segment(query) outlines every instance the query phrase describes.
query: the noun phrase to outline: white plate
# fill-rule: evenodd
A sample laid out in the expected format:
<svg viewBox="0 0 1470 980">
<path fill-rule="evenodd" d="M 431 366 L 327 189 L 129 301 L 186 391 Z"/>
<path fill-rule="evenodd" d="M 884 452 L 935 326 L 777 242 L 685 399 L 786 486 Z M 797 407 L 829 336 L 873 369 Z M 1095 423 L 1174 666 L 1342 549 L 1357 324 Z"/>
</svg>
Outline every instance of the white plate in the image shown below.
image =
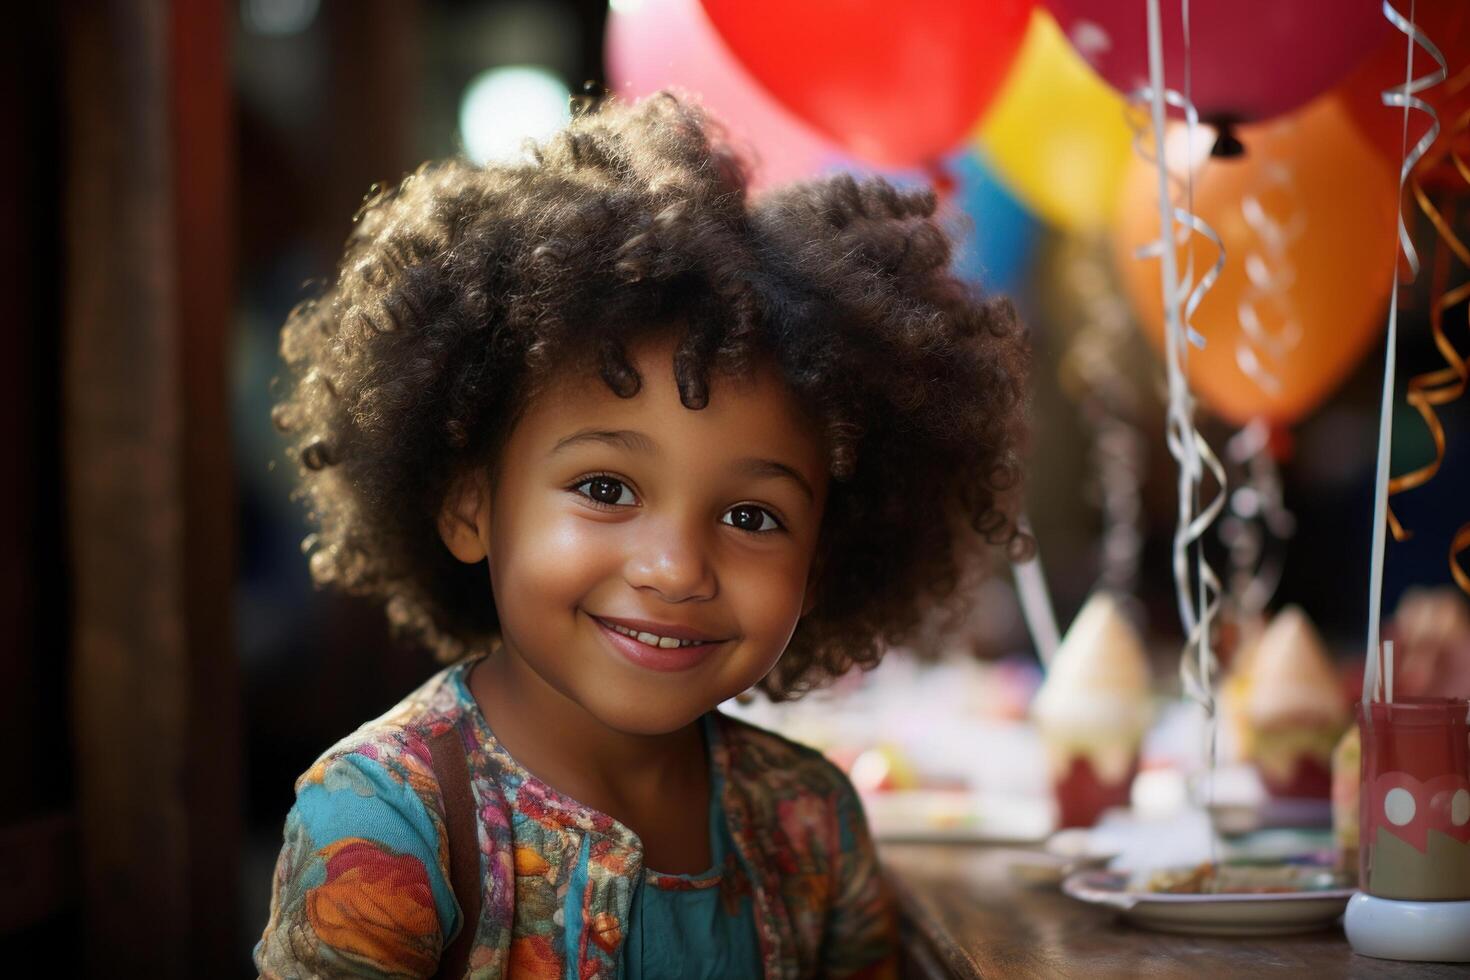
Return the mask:
<svg viewBox="0 0 1470 980">
<path fill-rule="evenodd" d="M 1080 870 L 1103 870 L 1118 856 L 1114 853 L 1098 850 L 1093 842 L 1090 830 L 1082 828 L 1067 828 L 1054 833 L 1046 842 L 1044 849 L 1013 850 L 1008 853 L 1010 873 L 1013 879 L 1025 885 L 1039 887 L 1058 887 L 1065 878 Z"/>
<path fill-rule="evenodd" d="M 1039 843 L 1053 828 L 1052 803 L 1047 799 L 1020 798 L 947 790 L 910 790 L 864 794 L 863 805 L 874 837 L 881 841 L 893 843 L 918 842 L 958 843 Z"/>
<path fill-rule="evenodd" d="M 1013 879 L 1022 884 L 1037 887 L 1058 887 L 1065 878 L 1080 870 L 1103 869 L 1113 857 L 1109 855 L 1070 857 L 1037 850 L 1015 850 L 1008 852 L 1010 874 Z"/>
<path fill-rule="evenodd" d="M 1311 931 L 1333 926 L 1354 892 L 1351 888 L 1263 894 L 1178 894 L 1149 892 L 1135 889 L 1128 874 L 1104 871 L 1078 871 L 1062 883 L 1062 892 L 1083 902 L 1115 908 L 1134 924 L 1158 931 L 1203 935 L 1275 935 Z"/>
</svg>

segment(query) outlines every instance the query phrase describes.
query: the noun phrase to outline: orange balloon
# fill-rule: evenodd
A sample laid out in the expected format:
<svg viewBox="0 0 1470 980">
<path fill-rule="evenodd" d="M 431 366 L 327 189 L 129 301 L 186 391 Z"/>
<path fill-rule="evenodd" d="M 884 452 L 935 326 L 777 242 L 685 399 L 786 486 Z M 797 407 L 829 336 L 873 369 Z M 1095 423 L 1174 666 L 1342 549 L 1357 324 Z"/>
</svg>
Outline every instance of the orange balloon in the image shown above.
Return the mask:
<svg viewBox="0 0 1470 980">
<path fill-rule="evenodd" d="M 1290 424 L 1318 406 L 1346 376 L 1383 328 L 1394 263 L 1396 176 L 1355 127 L 1341 101 L 1329 96 L 1286 118 L 1238 131 L 1247 153 L 1238 158 L 1203 158 L 1195 167 L 1193 210 L 1223 238 L 1226 266 L 1190 320 L 1207 345 L 1188 349 L 1187 376 L 1194 392 L 1219 415 L 1239 425 L 1257 419 Z M 1126 176 L 1114 239 L 1115 255 L 1129 296 L 1151 342 L 1163 349 L 1163 308 L 1160 258 L 1135 258 L 1136 249 L 1159 237 L 1158 179 L 1154 166 L 1135 157 Z M 1181 276 L 1191 249 L 1197 278 L 1217 259 L 1214 244 L 1197 233 L 1175 250 Z M 1184 129 L 1174 125 L 1167 139 L 1168 159 L 1184 174 Z M 1212 136 L 1196 133 L 1195 147 L 1209 148 Z"/>
</svg>

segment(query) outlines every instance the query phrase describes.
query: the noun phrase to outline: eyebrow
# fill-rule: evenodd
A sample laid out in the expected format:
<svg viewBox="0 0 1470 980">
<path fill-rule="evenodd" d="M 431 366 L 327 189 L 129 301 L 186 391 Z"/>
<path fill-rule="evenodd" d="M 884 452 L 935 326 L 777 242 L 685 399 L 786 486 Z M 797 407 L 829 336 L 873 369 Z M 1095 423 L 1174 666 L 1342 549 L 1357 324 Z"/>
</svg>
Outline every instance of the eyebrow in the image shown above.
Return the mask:
<svg viewBox="0 0 1470 980">
<path fill-rule="evenodd" d="M 796 484 L 804 493 L 810 501 L 815 501 L 815 494 L 809 483 L 801 474 L 791 467 L 775 460 L 760 458 L 746 458 L 736 462 L 735 467 L 745 474 L 754 477 L 772 477 L 788 479 Z"/>
<path fill-rule="evenodd" d="M 547 455 L 555 455 L 572 446 L 588 442 L 605 444 L 647 454 L 658 454 L 658 448 L 655 442 L 645 434 L 632 430 L 615 430 L 585 429 L 561 439 Z"/>
</svg>

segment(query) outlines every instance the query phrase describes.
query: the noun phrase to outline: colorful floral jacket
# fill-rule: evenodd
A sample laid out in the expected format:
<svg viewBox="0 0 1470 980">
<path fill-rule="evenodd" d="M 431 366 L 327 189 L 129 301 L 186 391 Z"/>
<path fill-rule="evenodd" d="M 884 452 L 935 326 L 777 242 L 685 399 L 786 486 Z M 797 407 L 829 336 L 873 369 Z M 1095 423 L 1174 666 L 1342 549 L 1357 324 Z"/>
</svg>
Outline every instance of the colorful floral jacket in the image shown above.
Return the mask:
<svg viewBox="0 0 1470 980">
<path fill-rule="evenodd" d="M 497 741 L 465 685 L 465 662 L 443 670 L 396 707 L 334 746 L 299 779 L 274 877 L 270 918 L 254 955 L 262 978 L 433 976 L 442 950 L 463 927 L 475 930 L 468 975 L 475 978 L 523 977 L 588 979 L 616 977 L 634 886 L 643 873 L 641 841 L 622 824 L 555 791 L 522 768 Z M 895 973 L 895 922 L 857 795 L 841 772 L 813 750 L 713 712 L 706 720 L 712 763 L 721 779 L 725 815 L 752 893 L 766 978 L 885 977 Z M 427 742 L 453 725 L 463 736 L 479 823 L 481 910 L 478 922 L 464 923 L 450 883 L 444 808 Z"/>
</svg>

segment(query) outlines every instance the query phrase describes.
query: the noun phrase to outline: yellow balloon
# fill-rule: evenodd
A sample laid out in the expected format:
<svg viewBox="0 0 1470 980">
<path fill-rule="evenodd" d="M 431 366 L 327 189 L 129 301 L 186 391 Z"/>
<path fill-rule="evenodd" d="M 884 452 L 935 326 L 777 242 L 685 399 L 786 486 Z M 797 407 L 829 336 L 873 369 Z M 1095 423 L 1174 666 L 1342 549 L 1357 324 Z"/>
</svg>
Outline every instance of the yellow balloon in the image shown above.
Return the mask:
<svg viewBox="0 0 1470 980">
<path fill-rule="evenodd" d="M 1004 88 L 978 128 L 975 141 L 1000 178 L 1024 203 L 1051 223 L 1069 230 L 1087 230 L 1105 225 L 1113 213 L 1125 166 L 1132 151 L 1132 133 L 1124 118 L 1125 103 L 1076 53 L 1050 14 L 1038 7 L 1033 13 L 1024 43 Z"/>
</svg>

